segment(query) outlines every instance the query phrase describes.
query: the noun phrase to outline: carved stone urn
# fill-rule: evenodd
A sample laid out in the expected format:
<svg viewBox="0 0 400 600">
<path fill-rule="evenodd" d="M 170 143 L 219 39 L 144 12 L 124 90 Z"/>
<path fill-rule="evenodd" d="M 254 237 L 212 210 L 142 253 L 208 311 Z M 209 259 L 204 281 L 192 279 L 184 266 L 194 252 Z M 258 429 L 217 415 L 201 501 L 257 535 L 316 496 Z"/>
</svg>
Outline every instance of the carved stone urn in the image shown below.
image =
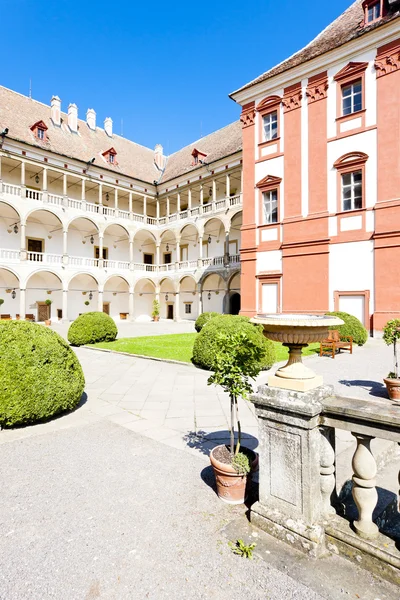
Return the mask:
<svg viewBox="0 0 400 600">
<path fill-rule="evenodd" d="M 302 314 L 276 314 L 272 315 L 260 314 L 250 320 L 254 323 L 263 325 L 264 331 L 264 336 L 271 340 L 280 342 L 289 348 L 289 359 L 287 364 L 277 370 L 275 374 L 270 376 L 268 380 L 268 385 L 275 387 L 305 392 L 318 387 L 323 384 L 323 378 L 302 363 L 302 349 L 311 343 L 320 342 L 326 338 L 330 327 L 343 325 L 343 321 L 337 317 Z"/>
</svg>

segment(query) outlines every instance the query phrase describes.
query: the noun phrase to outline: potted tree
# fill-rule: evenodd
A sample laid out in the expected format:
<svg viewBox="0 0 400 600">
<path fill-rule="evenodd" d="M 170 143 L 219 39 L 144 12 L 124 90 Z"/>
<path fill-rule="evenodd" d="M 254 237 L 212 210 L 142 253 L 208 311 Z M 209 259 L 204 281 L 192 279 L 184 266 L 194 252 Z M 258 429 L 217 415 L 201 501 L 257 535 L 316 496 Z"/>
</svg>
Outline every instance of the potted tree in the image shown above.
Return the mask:
<svg viewBox="0 0 400 600">
<path fill-rule="evenodd" d="M 388 393 L 390 399 L 400 402 L 400 383 L 398 365 L 398 355 L 397 342 L 400 338 L 400 319 L 395 319 L 393 320 L 389 320 L 384 327 L 383 332 L 383 339 L 387 345 L 393 345 L 393 369 L 384 380 Z"/>
<path fill-rule="evenodd" d="M 157 322 L 159 321 L 160 316 L 160 304 L 158 300 L 154 298 L 153 303 L 152 316 L 154 321 Z"/>
<path fill-rule="evenodd" d="M 46 298 L 45 303 L 48 307 L 51 307 L 52 302 L 52 300 L 51 299 L 47 299 Z M 45 324 L 46 326 L 50 326 L 51 324 L 51 320 L 50 318 L 45 320 Z M 50 317 L 51 315 L 51 308 L 50 309 Z"/>
<path fill-rule="evenodd" d="M 246 399 L 252 390 L 250 379 L 254 379 L 258 375 L 263 354 L 262 348 L 251 339 L 242 331 L 230 332 L 222 330 L 217 334 L 219 348 L 213 366 L 214 373 L 208 378 L 208 384 L 220 385 L 224 391 L 229 394 L 230 402 L 230 445 L 218 445 L 210 452 L 210 460 L 215 474 L 218 496 L 225 502 L 232 504 L 242 504 L 246 499 L 252 472 L 258 468 L 258 455 L 253 451 L 241 445 L 241 428 L 238 407 L 238 397 Z M 235 423 L 237 425 L 238 437 L 235 445 Z"/>
</svg>

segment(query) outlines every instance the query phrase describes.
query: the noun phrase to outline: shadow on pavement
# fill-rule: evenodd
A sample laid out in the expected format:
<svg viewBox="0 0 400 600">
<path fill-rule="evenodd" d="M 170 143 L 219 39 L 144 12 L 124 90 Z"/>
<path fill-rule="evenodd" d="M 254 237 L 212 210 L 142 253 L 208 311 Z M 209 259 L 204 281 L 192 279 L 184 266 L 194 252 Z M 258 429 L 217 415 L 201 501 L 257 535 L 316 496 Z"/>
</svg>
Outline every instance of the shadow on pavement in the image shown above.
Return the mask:
<svg viewBox="0 0 400 600">
<path fill-rule="evenodd" d="M 359 387 L 368 390 L 370 395 L 373 396 L 388 399 L 388 396 L 386 388 L 384 384 L 379 382 L 367 380 L 339 380 L 339 383 L 345 386 L 350 387 Z"/>
<path fill-rule="evenodd" d="M 182 437 L 188 447 L 198 450 L 205 455 L 209 456 L 211 450 L 216 446 L 223 444 L 229 444 L 230 440 L 230 432 L 227 430 L 223 430 L 212 432 L 208 432 L 201 430 L 196 431 L 190 431 Z M 241 445 L 254 450 L 258 447 L 258 439 L 251 435 L 244 432 L 243 431 L 242 436 Z M 235 435 L 235 444 L 237 441 L 237 435 Z"/>
</svg>

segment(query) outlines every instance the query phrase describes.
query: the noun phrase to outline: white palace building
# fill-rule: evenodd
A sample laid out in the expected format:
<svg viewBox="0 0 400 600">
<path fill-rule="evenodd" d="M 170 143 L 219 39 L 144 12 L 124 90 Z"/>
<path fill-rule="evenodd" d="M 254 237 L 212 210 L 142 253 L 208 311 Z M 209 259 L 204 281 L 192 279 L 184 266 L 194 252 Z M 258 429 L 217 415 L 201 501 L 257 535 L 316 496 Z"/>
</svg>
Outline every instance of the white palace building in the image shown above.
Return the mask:
<svg viewBox="0 0 400 600">
<path fill-rule="evenodd" d="M 105 311 L 115 319 L 150 320 L 153 300 L 158 298 L 161 306 L 160 317 L 171 319 L 194 319 L 203 311 L 238 313 L 240 308 L 240 231 L 242 219 L 241 127 L 239 121 L 209 135 L 168 157 L 164 156 L 161 144 L 151 150 L 113 133 L 111 117 L 104 120 L 104 128 L 97 127 L 95 110 L 87 109 L 86 120 L 79 120 L 77 105 L 70 103 L 66 114 L 57 95 L 53 97 L 49 106 L 0 86 L 0 293 L 2 318 L 33 318 L 39 322 L 48 319 L 70 321 L 82 313 L 95 310 Z"/>
</svg>

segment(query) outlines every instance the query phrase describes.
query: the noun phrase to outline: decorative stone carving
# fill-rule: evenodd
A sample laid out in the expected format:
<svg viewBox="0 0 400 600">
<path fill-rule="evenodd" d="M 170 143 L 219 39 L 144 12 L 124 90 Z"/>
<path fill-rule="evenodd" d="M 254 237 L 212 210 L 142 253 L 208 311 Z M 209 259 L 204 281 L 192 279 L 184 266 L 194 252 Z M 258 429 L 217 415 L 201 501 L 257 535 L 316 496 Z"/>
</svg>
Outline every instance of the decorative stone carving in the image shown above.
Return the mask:
<svg viewBox="0 0 400 600">
<path fill-rule="evenodd" d="M 400 48 L 397 48 L 390 53 L 385 56 L 376 59 L 374 65 L 376 70 L 376 74 L 377 78 L 378 78 L 396 71 L 400 68 Z"/>
<path fill-rule="evenodd" d="M 376 488 L 376 481 L 377 465 L 370 448 L 370 442 L 374 437 L 357 433 L 352 433 L 357 441 L 357 447 L 352 461 L 353 473 L 353 497 L 359 512 L 359 519 L 352 524 L 357 534 L 364 538 L 368 539 L 376 537 L 379 532 L 377 525 L 372 521 L 372 516 L 378 500 L 378 496 Z"/>
<path fill-rule="evenodd" d="M 327 91 L 329 87 L 328 80 L 327 79 L 319 81 L 313 84 L 309 84 L 306 91 L 306 95 L 308 99 L 308 105 L 319 100 L 323 99 L 327 97 Z"/>
<path fill-rule="evenodd" d="M 297 88 L 299 89 L 293 91 L 289 93 L 285 93 L 284 97 L 282 101 L 285 113 L 296 109 L 301 107 L 302 93 L 301 88 Z"/>
<path fill-rule="evenodd" d="M 320 476 L 321 498 L 321 515 L 326 518 L 329 518 L 335 515 L 335 510 L 332 505 L 332 495 L 334 494 L 335 486 L 335 429 L 328 427 L 320 427 Z"/>
<path fill-rule="evenodd" d="M 252 107 L 246 108 L 244 107 L 241 114 L 240 119 L 243 128 L 245 128 L 254 125 L 255 121 L 255 114 L 256 114 L 254 106 L 250 106 Z"/>
</svg>

